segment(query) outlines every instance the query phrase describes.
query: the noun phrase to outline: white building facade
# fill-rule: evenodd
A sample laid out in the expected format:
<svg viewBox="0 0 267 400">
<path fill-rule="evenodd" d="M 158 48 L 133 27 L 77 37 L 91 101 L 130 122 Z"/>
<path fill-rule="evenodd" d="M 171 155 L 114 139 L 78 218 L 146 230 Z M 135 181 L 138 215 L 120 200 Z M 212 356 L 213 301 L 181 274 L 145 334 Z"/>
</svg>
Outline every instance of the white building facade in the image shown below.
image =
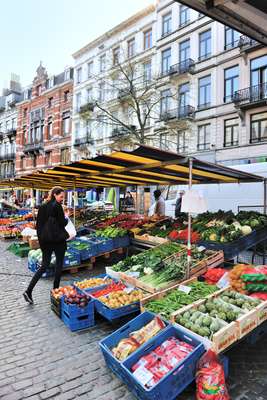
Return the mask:
<svg viewBox="0 0 267 400">
<path fill-rule="evenodd" d="M 80 107 L 88 105 L 95 98 L 102 102 L 104 108 L 120 115 L 124 112 L 117 92 L 105 86 L 101 80 L 114 72 L 114 61 L 119 53 L 122 58 L 128 58 L 141 65 L 142 71 L 157 77 L 156 89 L 160 97 L 160 102 L 155 106 L 159 117 L 150 121 L 147 131 L 149 135 L 148 144 L 179 153 L 192 154 L 209 161 L 232 165 L 267 161 L 267 49 L 254 41 L 215 21 L 173 1 L 161 0 L 154 6 L 148 7 L 75 53 L 73 136 L 72 159 L 77 159 L 111 151 L 114 127 L 108 123 L 99 124 L 91 122 L 106 119 L 100 112 L 90 120 L 81 118 Z M 124 121 L 130 125 L 136 125 L 136 121 L 127 119 L 126 114 Z"/>
<path fill-rule="evenodd" d="M 17 119 L 17 112 L 16 105 L 21 99 L 21 89 L 20 85 L 18 81 L 18 77 L 14 76 L 11 80 L 9 89 L 4 89 L 3 94 L 0 98 L 0 179 L 13 178 L 15 175 L 16 141 Z"/>
</svg>

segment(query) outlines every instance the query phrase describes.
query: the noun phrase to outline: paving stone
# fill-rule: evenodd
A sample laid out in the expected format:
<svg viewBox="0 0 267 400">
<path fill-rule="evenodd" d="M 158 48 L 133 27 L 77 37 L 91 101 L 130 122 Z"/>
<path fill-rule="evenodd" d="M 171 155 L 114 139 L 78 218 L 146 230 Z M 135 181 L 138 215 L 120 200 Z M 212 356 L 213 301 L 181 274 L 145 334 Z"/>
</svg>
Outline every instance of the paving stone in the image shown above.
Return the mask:
<svg viewBox="0 0 267 400">
<path fill-rule="evenodd" d="M 26 380 L 22 380 L 13 384 L 12 387 L 13 387 L 15 391 L 24 389 L 30 386 L 32 386 L 33 382 L 32 379 L 28 379 Z"/>
<path fill-rule="evenodd" d="M 51 389 L 41 393 L 40 396 L 42 400 L 54 398 L 61 392 L 59 388 L 57 387 L 53 387 L 55 388 L 51 388 Z"/>
</svg>

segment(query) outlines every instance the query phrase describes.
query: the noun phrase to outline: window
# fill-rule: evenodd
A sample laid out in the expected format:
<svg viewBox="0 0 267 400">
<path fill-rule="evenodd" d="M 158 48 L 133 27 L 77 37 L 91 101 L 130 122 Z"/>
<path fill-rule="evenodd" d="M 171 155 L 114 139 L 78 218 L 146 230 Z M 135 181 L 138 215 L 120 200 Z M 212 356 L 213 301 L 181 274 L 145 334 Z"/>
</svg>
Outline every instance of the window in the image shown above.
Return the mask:
<svg viewBox="0 0 267 400">
<path fill-rule="evenodd" d="M 62 116 L 62 130 L 63 136 L 66 136 L 70 134 L 70 115 L 69 111 L 65 112 L 64 112 Z"/>
<path fill-rule="evenodd" d="M 199 34 L 199 59 L 200 61 L 204 60 L 210 56 L 211 54 L 211 31 L 210 29 L 206 31 Z"/>
<path fill-rule="evenodd" d="M 80 134 L 80 122 L 76 122 L 75 125 L 75 138 L 79 138 Z"/>
<path fill-rule="evenodd" d="M 119 57 L 120 49 L 119 47 L 115 47 L 117 48 L 113 49 L 113 65 L 117 65 L 119 62 Z"/>
<path fill-rule="evenodd" d="M 0 122 L 0 133 L 4 132 L 2 130 L 2 126 L 3 126 L 2 122 Z"/>
<path fill-rule="evenodd" d="M 92 61 L 88 63 L 87 66 L 87 75 L 89 79 L 93 74 L 93 69 L 94 65 L 93 61 Z"/>
<path fill-rule="evenodd" d="M 82 69 L 81 67 L 77 69 L 77 72 L 76 81 L 78 84 L 82 82 Z"/>
<path fill-rule="evenodd" d="M 238 46 L 239 41 L 240 37 L 240 33 L 229 27 L 225 26 L 225 42 L 224 49 L 227 50 L 235 47 Z"/>
<path fill-rule="evenodd" d="M 41 95 L 41 91 L 42 87 L 41 85 L 38 85 L 36 89 L 36 93 L 38 97 L 39 96 Z"/>
<path fill-rule="evenodd" d="M 87 88 L 87 101 L 90 102 L 93 100 L 93 89 L 91 88 Z"/>
<path fill-rule="evenodd" d="M 150 49 L 152 46 L 152 29 L 150 29 L 144 32 L 144 50 Z"/>
<path fill-rule="evenodd" d="M 16 129 L 16 118 L 12 118 L 11 123 L 11 129 L 14 130 Z"/>
<path fill-rule="evenodd" d="M 250 95 L 251 101 L 256 101 L 267 98 L 267 55 L 265 55 L 252 60 L 250 64 L 251 68 L 251 85 L 252 87 L 250 91 Z"/>
<path fill-rule="evenodd" d="M 128 58 L 130 58 L 134 56 L 135 54 L 135 38 L 134 38 L 128 41 Z"/>
<path fill-rule="evenodd" d="M 149 100 L 147 100 L 145 105 L 144 105 L 142 110 L 143 114 L 143 121 L 145 121 L 145 127 L 149 127 L 151 124 L 151 111 L 150 109 L 151 105 Z"/>
<path fill-rule="evenodd" d="M 70 80 L 70 69 L 69 68 L 65 70 L 64 73 L 64 79 L 65 81 Z"/>
<path fill-rule="evenodd" d="M 180 5 L 180 27 L 181 27 L 188 24 L 190 20 L 190 11 L 189 7 L 182 5 Z"/>
<path fill-rule="evenodd" d="M 51 161 L 52 159 L 51 154 L 52 156 L 52 151 L 49 151 L 45 152 L 45 164 L 46 166 L 50 166 L 52 165 L 52 161 Z"/>
<path fill-rule="evenodd" d="M 165 36 L 171 33 L 172 27 L 171 28 L 172 20 L 172 16 L 171 12 L 162 17 L 162 36 Z"/>
<path fill-rule="evenodd" d="M 187 39 L 179 44 L 179 62 L 182 62 L 188 60 L 190 57 L 190 39 Z"/>
<path fill-rule="evenodd" d="M 250 143 L 265 141 L 267 140 L 267 111 L 263 113 L 255 114 L 251 116 L 251 126 Z"/>
<path fill-rule="evenodd" d="M 23 117 L 26 118 L 27 114 L 27 108 L 24 108 L 23 111 Z"/>
<path fill-rule="evenodd" d="M 94 121 L 90 120 L 87 120 L 86 123 L 86 127 L 85 125 L 86 131 L 87 138 L 88 137 L 90 137 L 92 132 L 92 122 Z"/>
<path fill-rule="evenodd" d="M 184 116 L 182 115 L 186 115 L 189 103 L 189 82 L 188 82 L 179 86 L 178 93 L 178 105 L 179 115 Z"/>
<path fill-rule="evenodd" d="M 6 120 L 6 132 L 9 132 L 10 128 L 10 120 Z"/>
<path fill-rule="evenodd" d="M 51 108 L 53 99 L 53 97 L 49 97 L 51 98 L 48 98 L 48 108 Z"/>
<path fill-rule="evenodd" d="M 67 102 L 69 98 L 69 94 L 70 94 L 69 90 L 68 90 L 64 92 L 64 102 Z"/>
<path fill-rule="evenodd" d="M 166 89 L 166 90 L 161 91 L 160 112 L 161 116 L 162 116 L 170 110 L 171 98 L 171 93 L 170 89 Z"/>
<path fill-rule="evenodd" d="M 144 81 L 146 82 L 150 82 L 152 78 L 152 68 L 151 61 L 147 61 L 149 62 L 144 63 Z"/>
<path fill-rule="evenodd" d="M 80 111 L 81 103 L 81 93 L 77 93 L 79 94 L 76 94 L 76 111 L 78 112 Z"/>
<path fill-rule="evenodd" d="M 27 127 L 25 124 L 23 127 L 23 131 L 22 144 L 25 144 L 27 141 Z"/>
<path fill-rule="evenodd" d="M 68 148 L 64 148 L 66 149 L 61 149 L 61 153 L 60 158 L 61 164 L 68 164 L 70 161 L 70 153 Z"/>
<path fill-rule="evenodd" d="M 206 124 L 208 125 L 203 125 L 198 127 L 198 140 L 197 149 L 200 150 L 209 150 L 210 148 L 210 124 Z"/>
<path fill-rule="evenodd" d="M 234 94 L 238 89 L 239 81 L 239 66 L 233 66 L 235 67 L 228 68 L 224 70 L 224 102 L 227 102 L 232 101 L 232 98 Z"/>
<path fill-rule="evenodd" d="M 53 135 L 52 128 L 53 128 L 52 117 L 50 117 L 48 118 L 47 127 L 47 135 L 48 139 L 51 139 Z"/>
<path fill-rule="evenodd" d="M 162 51 L 162 61 L 161 65 L 162 69 L 162 75 L 164 75 L 168 74 L 170 68 L 171 62 L 171 48 L 165 49 L 167 50 Z"/>
<path fill-rule="evenodd" d="M 225 120 L 224 123 L 224 147 L 228 147 L 238 145 L 238 135 L 239 127 L 238 118 L 234 118 L 234 119 Z"/>
<path fill-rule="evenodd" d="M 105 100 L 105 83 L 101 82 L 103 83 L 100 83 L 99 88 L 99 100 L 100 102 L 104 102 Z"/>
<path fill-rule="evenodd" d="M 205 108 L 210 106 L 211 102 L 211 76 L 209 75 L 199 79 L 199 92 L 198 105 L 200 109 Z"/>
<path fill-rule="evenodd" d="M 188 148 L 189 144 L 188 134 L 184 131 L 180 131 L 182 132 L 178 132 L 177 137 L 177 152 L 180 153 L 184 153 L 188 152 Z"/>
<path fill-rule="evenodd" d="M 104 54 L 100 56 L 99 62 L 100 68 L 100 72 L 104 72 L 106 68 L 106 55 Z"/>
</svg>

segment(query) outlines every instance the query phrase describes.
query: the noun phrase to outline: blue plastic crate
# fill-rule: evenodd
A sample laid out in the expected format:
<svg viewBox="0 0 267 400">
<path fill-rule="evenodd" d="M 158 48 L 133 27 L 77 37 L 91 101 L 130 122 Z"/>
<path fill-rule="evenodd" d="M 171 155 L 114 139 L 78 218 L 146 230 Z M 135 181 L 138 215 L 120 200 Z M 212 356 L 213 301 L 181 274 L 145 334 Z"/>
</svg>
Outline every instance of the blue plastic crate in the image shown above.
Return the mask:
<svg viewBox="0 0 267 400">
<path fill-rule="evenodd" d="M 111 251 L 114 249 L 114 239 L 100 238 L 99 237 L 98 250 L 98 254 L 100 254 Z"/>
<path fill-rule="evenodd" d="M 76 331 L 94 326 L 95 325 L 94 310 L 94 301 L 95 300 L 91 299 L 86 307 L 81 308 L 74 304 L 66 304 L 64 301 L 64 296 L 62 296 L 61 301 L 61 317 L 66 326 L 68 326 L 71 331 Z"/>
<path fill-rule="evenodd" d="M 66 267 L 80 265 L 81 263 L 81 261 L 80 254 L 76 252 L 69 252 L 69 254 L 66 253 L 64 258 L 63 267 L 63 268 Z"/>
<path fill-rule="evenodd" d="M 139 301 L 119 308 L 113 309 L 112 309 L 108 307 L 103 303 L 97 299 L 95 299 L 95 309 L 98 313 L 111 322 L 120 318 L 128 315 L 134 313 L 140 313 L 140 303 Z"/>
<path fill-rule="evenodd" d="M 76 286 L 75 282 L 74 281 L 74 286 L 78 292 L 83 293 L 87 293 L 87 294 L 95 291 L 96 290 L 100 290 L 104 288 L 108 285 L 108 283 L 106 284 L 101 285 L 85 289 L 80 289 L 80 288 Z M 101 274 L 99 275 L 90 277 L 87 279 L 100 278 L 104 278 L 109 276 L 106 274 Z M 116 280 L 109 277 L 109 279 L 112 279 L 114 281 Z"/>
<path fill-rule="evenodd" d="M 160 400 L 164 399 L 173 400 L 195 379 L 195 374 L 198 360 L 205 351 L 204 345 L 194 337 L 188 334 L 186 334 L 177 327 L 170 325 L 149 342 L 130 356 L 122 364 L 122 368 L 126 369 L 126 375 L 123 371 L 123 381 L 139 400 Z M 142 357 L 152 352 L 152 351 L 166 340 L 173 336 L 194 346 L 194 350 L 171 371 L 167 374 L 155 385 L 151 388 L 147 388 L 137 381 L 131 372 L 131 367 Z"/>
<path fill-rule="evenodd" d="M 228 357 L 224 355 L 220 355 L 219 359 L 223 366 L 225 378 L 227 378 L 229 374 L 229 359 Z"/>
<path fill-rule="evenodd" d="M 128 338 L 131 333 L 138 330 L 142 328 L 154 319 L 156 315 L 153 313 L 146 311 L 141 314 L 105 338 L 101 341 L 100 341 L 99 345 L 107 365 L 119 378 L 122 378 L 124 372 L 126 373 L 125 369 L 122 369 L 121 365 L 121 361 L 120 361 L 113 355 L 112 350 L 123 338 Z M 144 345 L 140 346 L 140 348 L 147 344 L 150 341 L 147 341 Z M 170 324 L 167 322 L 164 323 L 168 326 Z"/>
<path fill-rule="evenodd" d="M 118 237 L 114 239 L 113 238 L 114 244 L 114 248 L 128 247 L 130 245 L 130 241 L 129 236 L 126 236 L 122 237 Z"/>
</svg>

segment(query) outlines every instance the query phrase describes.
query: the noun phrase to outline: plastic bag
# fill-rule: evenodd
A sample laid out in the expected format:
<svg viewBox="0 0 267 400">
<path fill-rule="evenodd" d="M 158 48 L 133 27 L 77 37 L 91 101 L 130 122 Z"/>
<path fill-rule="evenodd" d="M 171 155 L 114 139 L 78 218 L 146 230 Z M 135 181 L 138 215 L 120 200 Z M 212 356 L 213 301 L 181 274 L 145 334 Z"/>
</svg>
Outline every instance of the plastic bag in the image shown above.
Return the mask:
<svg viewBox="0 0 267 400">
<path fill-rule="evenodd" d="M 76 235 L 77 233 L 74 225 L 70 219 L 68 217 L 68 223 L 65 227 L 65 229 L 69 235 L 68 241 L 69 240 L 73 239 Z"/>
<path fill-rule="evenodd" d="M 249 267 L 244 270 L 242 275 L 241 276 L 242 280 L 246 282 L 255 282 L 266 281 L 267 279 L 267 266 L 259 266 L 257 267 Z"/>
<path fill-rule="evenodd" d="M 223 367 L 219 361 L 217 355 L 212 350 L 208 350 L 201 358 L 198 365 L 198 370 L 196 376 L 196 383 L 197 387 L 196 400 L 230 400 L 225 381 L 224 371 Z"/>
</svg>

